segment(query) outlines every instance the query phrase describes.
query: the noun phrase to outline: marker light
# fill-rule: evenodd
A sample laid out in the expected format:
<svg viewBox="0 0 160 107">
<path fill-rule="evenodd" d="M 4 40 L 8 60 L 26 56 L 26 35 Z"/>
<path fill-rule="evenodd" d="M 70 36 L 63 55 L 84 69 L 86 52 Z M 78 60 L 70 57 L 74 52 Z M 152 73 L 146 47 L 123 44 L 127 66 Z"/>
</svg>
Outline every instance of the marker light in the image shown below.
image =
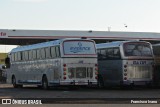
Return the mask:
<svg viewBox="0 0 160 107">
<path fill-rule="evenodd" d="M 66 75 L 66 72 L 64 72 L 63 75 Z"/>
<path fill-rule="evenodd" d="M 66 79 L 66 76 L 64 76 L 63 79 Z"/>
<path fill-rule="evenodd" d="M 126 66 L 128 65 L 124 65 L 124 68 L 128 67 Z"/>
<path fill-rule="evenodd" d="M 95 70 L 98 71 L 98 68 L 96 66 Z"/>
<path fill-rule="evenodd" d="M 63 64 L 64 67 L 66 67 L 66 64 Z"/>
<path fill-rule="evenodd" d="M 127 77 L 124 77 L 124 80 L 127 80 Z"/>
<path fill-rule="evenodd" d="M 95 72 L 96 75 L 98 75 L 98 72 Z"/>
<path fill-rule="evenodd" d="M 127 76 L 127 73 L 124 73 L 124 76 Z"/>
<path fill-rule="evenodd" d="M 65 71 L 68 69 L 64 68 L 62 69 Z"/>
<path fill-rule="evenodd" d="M 124 69 L 124 72 L 127 72 L 127 69 Z"/>
<path fill-rule="evenodd" d="M 98 76 L 96 76 L 95 79 L 98 79 Z"/>
</svg>

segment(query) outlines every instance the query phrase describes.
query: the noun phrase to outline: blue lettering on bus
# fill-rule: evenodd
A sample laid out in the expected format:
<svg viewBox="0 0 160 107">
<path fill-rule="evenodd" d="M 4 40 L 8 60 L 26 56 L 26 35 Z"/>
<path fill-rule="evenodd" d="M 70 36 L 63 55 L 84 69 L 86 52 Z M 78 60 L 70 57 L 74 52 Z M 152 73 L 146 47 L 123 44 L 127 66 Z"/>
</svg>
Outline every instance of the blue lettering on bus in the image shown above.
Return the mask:
<svg viewBox="0 0 160 107">
<path fill-rule="evenodd" d="M 80 52 L 89 51 L 90 49 L 90 47 L 83 47 L 81 42 L 79 42 L 77 47 L 70 47 L 70 52 L 76 53 Z"/>
</svg>

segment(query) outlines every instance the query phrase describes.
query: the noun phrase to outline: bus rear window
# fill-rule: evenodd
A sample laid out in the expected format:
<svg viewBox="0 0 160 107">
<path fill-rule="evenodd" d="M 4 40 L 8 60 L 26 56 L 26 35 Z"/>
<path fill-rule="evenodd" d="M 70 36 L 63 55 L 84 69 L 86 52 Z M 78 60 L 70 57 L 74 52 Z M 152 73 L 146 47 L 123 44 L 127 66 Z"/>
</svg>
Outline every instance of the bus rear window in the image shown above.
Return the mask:
<svg viewBox="0 0 160 107">
<path fill-rule="evenodd" d="M 152 56 L 152 52 L 149 44 L 147 43 L 128 43 L 124 44 L 124 50 L 125 56 Z"/>
<path fill-rule="evenodd" d="M 64 41 L 63 45 L 64 55 L 95 55 L 96 53 L 95 45 L 94 42 L 90 41 L 86 41 L 74 40 L 76 41 L 71 40 L 69 41 Z"/>
</svg>

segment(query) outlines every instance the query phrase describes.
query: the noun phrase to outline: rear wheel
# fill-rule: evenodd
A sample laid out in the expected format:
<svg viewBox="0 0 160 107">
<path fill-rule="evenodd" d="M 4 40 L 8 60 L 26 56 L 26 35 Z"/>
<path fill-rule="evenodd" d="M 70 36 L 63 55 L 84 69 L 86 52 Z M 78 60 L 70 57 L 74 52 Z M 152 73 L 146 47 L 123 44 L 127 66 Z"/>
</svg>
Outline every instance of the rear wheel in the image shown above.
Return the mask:
<svg viewBox="0 0 160 107">
<path fill-rule="evenodd" d="M 43 76 L 42 81 L 42 88 L 46 90 L 49 88 L 48 85 L 48 80 L 46 76 Z"/>
<path fill-rule="evenodd" d="M 14 75 L 12 78 L 12 83 L 14 88 L 22 88 L 24 86 L 22 85 L 17 85 L 16 81 L 16 77 Z"/>
<path fill-rule="evenodd" d="M 16 79 L 14 75 L 12 78 L 12 83 L 14 88 L 17 88 L 18 86 L 16 82 Z"/>
</svg>

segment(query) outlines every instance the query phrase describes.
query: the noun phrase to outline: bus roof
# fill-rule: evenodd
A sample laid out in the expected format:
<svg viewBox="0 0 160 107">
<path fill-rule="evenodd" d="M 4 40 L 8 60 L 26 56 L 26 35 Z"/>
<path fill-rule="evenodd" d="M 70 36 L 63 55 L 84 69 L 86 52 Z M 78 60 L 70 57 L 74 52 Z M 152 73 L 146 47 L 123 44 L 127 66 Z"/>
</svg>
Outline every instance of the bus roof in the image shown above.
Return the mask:
<svg viewBox="0 0 160 107">
<path fill-rule="evenodd" d="M 45 47 L 54 46 L 60 45 L 59 44 L 66 40 L 82 40 L 84 39 L 71 38 L 67 38 L 65 39 L 61 39 L 47 42 L 40 43 L 31 45 L 21 46 L 20 46 L 16 48 L 12 49 L 10 53 L 15 52 L 28 50 L 41 48 Z M 84 40 L 86 40 L 85 38 Z M 87 40 L 88 40 L 88 39 L 87 38 Z"/>
<path fill-rule="evenodd" d="M 96 48 L 99 49 L 100 48 L 113 47 L 119 47 L 121 44 L 131 42 L 141 42 L 145 43 L 143 42 L 147 43 L 149 42 L 141 41 L 116 41 L 114 42 L 104 43 L 96 44 Z"/>
</svg>

